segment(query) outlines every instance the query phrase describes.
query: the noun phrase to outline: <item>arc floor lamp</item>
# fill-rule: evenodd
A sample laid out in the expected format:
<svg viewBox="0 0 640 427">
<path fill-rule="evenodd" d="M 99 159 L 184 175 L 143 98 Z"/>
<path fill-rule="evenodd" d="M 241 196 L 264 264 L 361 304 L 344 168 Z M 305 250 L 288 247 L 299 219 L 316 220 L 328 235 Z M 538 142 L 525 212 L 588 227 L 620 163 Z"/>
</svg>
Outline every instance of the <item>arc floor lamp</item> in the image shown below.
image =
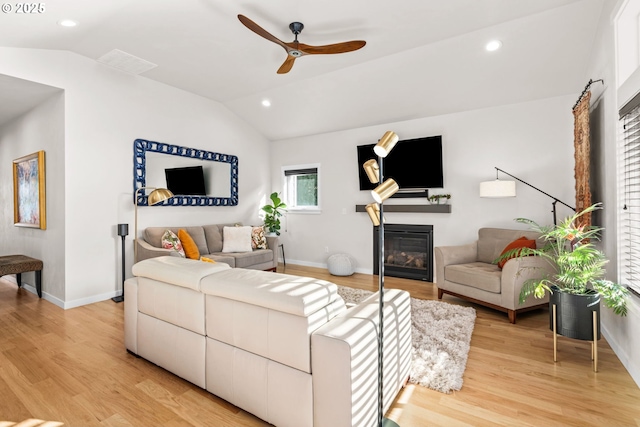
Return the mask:
<svg viewBox="0 0 640 427">
<path fill-rule="evenodd" d="M 480 182 L 480 197 L 494 198 L 515 197 L 516 195 L 516 185 L 515 181 L 503 180 L 499 180 L 498 176 L 498 172 L 501 172 L 530 187 L 540 192 L 553 199 L 552 204 L 553 222 L 555 226 L 557 223 L 556 204 L 560 203 L 571 209 L 575 212 L 576 208 L 573 207 L 553 196 L 515 176 L 499 168 L 495 167 L 496 171 L 496 179 L 492 181 Z"/>
<path fill-rule="evenodd" d="M 138 202 L 139 192 L 142 190 L 149 189 L 153 190 L 148 196 L 148 205 L 154 205 L 162 202 L 174 196 L 174 194 L 168 189 L 152 187 L 139 187 L 134 194 L 135 217 L 134 236 L 134 263 L 137 262 L 137 246 L 138 224 L 137 220 L 138 216 Z M 115 303 L 124 302 L 125 261 L 125 237 L 128 233 L 128 224 L 118 224 L 118 234 L 122 239 L 122 295 L 114 297 L 112 299 Z"/>
<path fill-rule="evenodd" d="M 378 160 L 371 159 L 364 163 L 363 167 L 371 183 L 379 185 L 370 192 L 375 202 L 368 204 L 365 208 L 374 226 L 379 226 L 378 241 L 379 245 L 379 269 L 378 273 L 379 283 L 379 313 L 378 346 L 378 404 L 377 427 L 398 427 L 397 423 L 384 417 L 383 384 L 383 332 L 384 310 L 384 220 L 383 216 L 384 210 L 384 201 L 400 190 L 398 184 L 391 178 L 384 180 L 382 159 L 388 155 L 398 141 L 398 136 L 393 132 L 387 131 L 374 148 L 374 152 L 378 156 Z"/>
<path fill-rule="evenodd" d="M 175 196 L 170 190 L 164 188 L 148 187 L 141 187 L 136 190 L 134 195 L 135 213 L 134 256 L 134 262 L 137 262 L 137 248 L 138 226 L 138 193 L 142 190 L 149 189 L 153 190 L 148 196 L 148 205 L 150 206 L 155 205 Z"/>
</svg>

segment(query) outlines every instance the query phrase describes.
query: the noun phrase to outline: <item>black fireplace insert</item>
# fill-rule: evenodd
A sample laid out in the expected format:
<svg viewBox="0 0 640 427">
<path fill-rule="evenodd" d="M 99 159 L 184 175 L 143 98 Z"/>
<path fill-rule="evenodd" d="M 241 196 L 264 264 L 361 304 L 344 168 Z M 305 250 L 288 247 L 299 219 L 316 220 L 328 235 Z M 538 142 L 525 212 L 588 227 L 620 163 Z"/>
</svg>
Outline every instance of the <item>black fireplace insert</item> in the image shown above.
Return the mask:
<svg viewBox="0 0 640 427">
<path fill-rule="evenodd" d="M 384 224 L 384 249 L 385 275 L 433 282 L 433 225 L 394 224 Z M 378 250 L 379 244 L 379 227 L 374 227 L 374 275 L 379 273 L 379 254 Z"/>
</svg>

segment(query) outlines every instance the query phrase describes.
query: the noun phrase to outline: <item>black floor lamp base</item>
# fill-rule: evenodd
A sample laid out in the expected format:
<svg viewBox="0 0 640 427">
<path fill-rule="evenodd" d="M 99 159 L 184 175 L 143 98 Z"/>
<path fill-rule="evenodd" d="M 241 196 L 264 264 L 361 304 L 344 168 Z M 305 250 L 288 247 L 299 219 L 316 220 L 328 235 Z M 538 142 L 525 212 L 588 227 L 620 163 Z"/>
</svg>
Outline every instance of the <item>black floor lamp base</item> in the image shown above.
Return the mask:
<svg viewBox="0 0 640 427">
<path fill-rule="evenodd" d="M 119 303 L 124 301 L 124 297 L 125 296 L 122 295 L 118 296 L 111 298 L 113 302 Z"/>
</svg>

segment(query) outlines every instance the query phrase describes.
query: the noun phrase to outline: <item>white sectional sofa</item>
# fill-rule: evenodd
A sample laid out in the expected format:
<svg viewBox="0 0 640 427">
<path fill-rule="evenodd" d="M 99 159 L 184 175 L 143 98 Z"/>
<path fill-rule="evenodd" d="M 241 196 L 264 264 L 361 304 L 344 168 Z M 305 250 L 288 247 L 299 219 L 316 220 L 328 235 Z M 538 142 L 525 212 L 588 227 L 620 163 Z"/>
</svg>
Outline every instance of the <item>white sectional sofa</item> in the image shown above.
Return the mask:
<svg viewBox="0 0 640 427">
<path fill-rule="evenodd" d="M 317 279 L 231 267 L 223 263 L 214 264 L 175 257 L 159 257 L 141 261 L 133 266 L 134 277 L 125 282 L 125 345 L 128 350 L 160 366 L 276 426 L 309 427 L 374 426 L 377 414 L 377 340 L 378 306 L 377 293 L 355 307 L 347 309 L 334 284 Z M 384 407 L 386 411 L 408 378 L 411 358 L 410 296 L 406 291 L 386 290 L 385 295 Z"/>
</svg>

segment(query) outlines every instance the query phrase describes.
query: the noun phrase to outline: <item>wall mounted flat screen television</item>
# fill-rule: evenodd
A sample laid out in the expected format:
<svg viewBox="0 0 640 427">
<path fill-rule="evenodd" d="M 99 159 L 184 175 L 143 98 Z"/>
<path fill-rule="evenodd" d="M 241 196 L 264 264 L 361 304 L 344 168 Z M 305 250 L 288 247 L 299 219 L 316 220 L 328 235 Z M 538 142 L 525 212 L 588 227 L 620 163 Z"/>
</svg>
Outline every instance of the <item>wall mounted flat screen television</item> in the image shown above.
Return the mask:
<svg viewBox="0 0 640 427">
<path fill-rule="evenodd" d="M 434 136 L 405 140 L 400 140 L 386 158 L 382 159 L 384 179 L 393 178 L 398 184 L 401 190 L 408 189 L 414 189 L 443 188 L 442 136 Z M 371 190 L 378 185 L 370 182 L 362 166 L 363 163 L 370 159 L 378 159 L 373 150 L 374 144 L 357 146 L 360 190 Z"/>
<path fill-rule="evenodd" d="M 175 195 L 183 195 L 206 196 L 203 168 L 202 166 L 195 166 L 191 167 L 186 167 L 165 169 L 165 175 L 168 189 Z"/>
</svg>

